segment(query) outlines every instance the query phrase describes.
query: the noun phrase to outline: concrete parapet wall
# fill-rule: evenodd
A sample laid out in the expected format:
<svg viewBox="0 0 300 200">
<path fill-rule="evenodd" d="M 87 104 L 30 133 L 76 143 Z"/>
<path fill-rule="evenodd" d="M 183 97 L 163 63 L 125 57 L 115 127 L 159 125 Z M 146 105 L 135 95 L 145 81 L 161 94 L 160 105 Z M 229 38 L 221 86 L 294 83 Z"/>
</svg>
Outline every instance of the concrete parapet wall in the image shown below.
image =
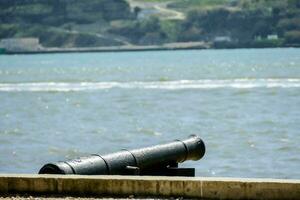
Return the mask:
<svg viewBox="0 0 300 200">
<path fill-rule="evenodd" d="M 136 176 L 89 176 L 67 175 L 11 175 L 4 174 L 0 176 L 0 195 L 12 195 L 25 193 L 31 195 L 51 195 L 98 196 L 120 196 L 127 197 L 131 195 L 139 196 L 174 197 L 194 198 L 215 199 L 257 199 L 282 200 L 286 199 L 293 200 L 300 199 L 300 180 L 261 179 L 220 178 L 207 178 L 197 177 L 193 178 L 177 177 L 158 177 Z"/>
</svg>

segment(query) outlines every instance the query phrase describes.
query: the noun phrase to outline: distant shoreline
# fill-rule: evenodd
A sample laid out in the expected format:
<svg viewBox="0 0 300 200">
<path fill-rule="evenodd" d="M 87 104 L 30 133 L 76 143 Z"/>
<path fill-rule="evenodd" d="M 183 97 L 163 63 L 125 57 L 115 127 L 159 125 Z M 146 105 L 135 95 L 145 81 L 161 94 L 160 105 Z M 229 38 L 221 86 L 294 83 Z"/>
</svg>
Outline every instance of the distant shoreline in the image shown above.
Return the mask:
<svg viewBox="0 0 300 200">
<path fill-rule="evenodd" d="M 199 42 L 189 42 L 187 43 L 170 43 L 162 45 L 154 45 L 144 46 L 132 45 L 116 46 L 94 47 L 85 47 L 63 48 L 59 48 L 53 47 L 55 48 L 44 48 L 33 50 L 7 50 L 2 54 L 35 54 L 56 53 L 71 53 L 92 52 L 120 52 L 141 51 L 150 51 L 171 50 L 178 50 L 199 49 L 210 49 L 211 47 L 207 43 Z"/>
<path fill-rule="evenodd" d="M 108 47 L 110 46 L 104 47 L 87 47 L 65 48 L 45 48 L 34 50 L 7 50 L 1 53 L 6 55 L 23 54 L 37 54 L 72 53 L 79 53 L 100 52 L 118 52 L 151 51 L 159 51 L 182 50 L 190 50 L 213 49 L 243 49 L 258 48 L 256 49 L 265 48 L 299 48 L 299 45 L 279 46 L 250 47 L 238 46 L 234 46 L 214 47 L 210 44 L 201 42 L 190 42 L 186 43 L 171 43 L 162 45 L 140 46 L 114 46 Z"/>
</svg>

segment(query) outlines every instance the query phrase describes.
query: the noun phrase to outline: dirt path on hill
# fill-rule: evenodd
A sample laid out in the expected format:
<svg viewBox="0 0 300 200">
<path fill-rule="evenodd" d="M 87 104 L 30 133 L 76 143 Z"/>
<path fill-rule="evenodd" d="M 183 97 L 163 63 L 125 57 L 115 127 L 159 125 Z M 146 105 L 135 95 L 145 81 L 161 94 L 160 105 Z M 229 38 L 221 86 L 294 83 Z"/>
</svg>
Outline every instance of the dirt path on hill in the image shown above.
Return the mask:
<svg viewBox="0 0 300 200">
<path fill-rule="evenodd" d="M 158 14 L 159 12 L 159 17 L 164 19 L 168 19 L 181 20 L 185 19 L 185 14 L 176 10 L 169 8 L 168 7 L 169 4 L 173 2 L 174 1 L 160 2 L 143 2 L 136 0 L 128 0 L 126 1 L 130 4 L 131 8 L 138 7 L 142 8 L 144 10 L 153 10 L 157 11 Z"/>
<path fill-rule="evenodd" d="M 104 34 L 92 32 L 84 32 L 76 30 L 69 30 L 61 28 L 56 27 L 52 27 L 52 30 L 57 30 L 55 31 L 62 32 L 72 34 L 87 34 L 95 36 L 102 39 L 108 39 L 116 41 L 122 43 L 124 45 L 133 45 L 129 42 L 123 37 L 117 35 L 111 34 L 107 34 L 109 33 Z"/>
<path fill-rule="evenodd" d="M 181 20 L 185 19 L 185 15 L 181 12 L 171 9 L 170 9 L 167 7 L 170 2 L 167 2 L 169 3 L 165 3 L 160 5 L 155 5 L 154 8 L 160 11 L 160 12 L 166 14 L 164 15 L 168 15 L 164 18 L 170 19 L 174 19 Z"/>
</svg>

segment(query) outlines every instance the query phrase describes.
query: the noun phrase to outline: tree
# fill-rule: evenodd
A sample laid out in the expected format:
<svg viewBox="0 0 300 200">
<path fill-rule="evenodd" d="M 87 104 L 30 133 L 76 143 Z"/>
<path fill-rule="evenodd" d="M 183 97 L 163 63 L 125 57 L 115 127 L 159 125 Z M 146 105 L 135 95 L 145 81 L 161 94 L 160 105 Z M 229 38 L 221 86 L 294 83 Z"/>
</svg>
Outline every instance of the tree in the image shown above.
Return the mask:
<svg viewBox="0 0 300 200">
<path fill-rule="evenodd" d="M 136 6 L 135 8 L 134 6 L 134 12 L 135 18 L 137 18 L 139 14 L 142 10 L 140 7 Z"/>
<path fill-rule="evenodd" d="M 267 21 L 263 20 L 258 21 L 254 26 L 253 29 L 253 36 L 260 36 L 264 38 L 268 36 L 268 35 L 272 33 L 270 25 Z"/>
<path fill-rule="evenodd" d="M 66 8 L 67 8 L 67 4 L 65 0 L 52 0 L 52 13 L 55 15 L 62 15 L 64 19 L 64 21 L 65 21 L 67 13 Z"/>
</svg>

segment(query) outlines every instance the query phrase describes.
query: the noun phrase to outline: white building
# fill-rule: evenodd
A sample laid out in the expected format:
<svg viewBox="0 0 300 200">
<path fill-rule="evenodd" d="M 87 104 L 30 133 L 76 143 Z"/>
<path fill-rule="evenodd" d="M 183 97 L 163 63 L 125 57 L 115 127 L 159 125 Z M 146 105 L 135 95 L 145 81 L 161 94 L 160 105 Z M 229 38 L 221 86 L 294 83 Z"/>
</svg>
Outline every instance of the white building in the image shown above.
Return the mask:
<svg viewBox="0 0 300 200">
<path fill-rule="evenodd" d="M 19 51 L 36 51 L 42 49 L 42 47 L 40 43 L 38 38 L 5 38 L 7 39 L 2 39 L 0 42 L 0 48 L 4 48 L 7 51 L 12 51 L 10 52 Z"/>
<path fill-rule="evenodd" d="M 231 37 L 227 36 L 218 36 L 214 38 L 214 42 L 231 42 L 232 41 Z"/>
<path fill-rule="evenodd" d="M 276 34 L 270 34 L 272 35 L 268 35 L 267 38 L 269 40 L 278 40 L 278 35 Z"/>
</svg>

